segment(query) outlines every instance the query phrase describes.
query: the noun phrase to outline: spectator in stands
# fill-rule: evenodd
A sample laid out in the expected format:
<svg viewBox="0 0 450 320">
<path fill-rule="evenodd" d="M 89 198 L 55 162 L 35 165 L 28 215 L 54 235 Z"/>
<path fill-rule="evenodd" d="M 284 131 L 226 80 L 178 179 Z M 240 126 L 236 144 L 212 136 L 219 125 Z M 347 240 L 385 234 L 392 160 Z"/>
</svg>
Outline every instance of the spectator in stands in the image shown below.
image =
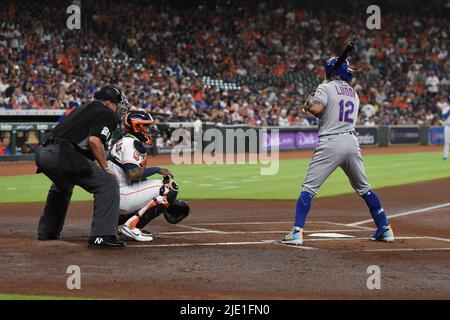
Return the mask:
<svg viewBox="0 0 450 320">
<path fill-rule="evenodd" d="M 9 86 L 9 84 L 7 82 L 7 77 L 8 76 L 4 75 L 0 78 L 0 96 L 3 96 L 4 93 Z"/>
<path fill-rule="evenodd" d="M 369 117 L 364 123 L 365 126 L 374 126 L 376 125 L 373 117 Z"/>
<path fill-rule="evenodd" d="M 348 23 L 334 13 L 340 10 L 360 12 L 360 7 L 337 4 L 332 7 L 324 6 L 317 16 L 316 1 L 303 1 L 299 4 L 271 1 L 257 5 L 247 2 L 213 2 L 200 8 L 189 4 L 166 3 L 161 7 L 139 2 L 122 3 L 112 6 L 101 0 L 84 7 L 83 32 L 68 33 L 57 1 L 43 0 L 38 3 L 18 0 L 12 4 L 13 10 L 0 10 L 0 91 L 0 108 L 21 109 L 67 109 L 87 102 L 97 88 L 97 79 L 116 83 L 131 93 L 129 101 L 137 108 L 143 108 L 158 117 L 192 121 L 197 118 L 214 122 L 257 125 L 276 124 L 316 123 L 316 119 L 301 115 L 300 107 L 306 94 L 323 79 L 322 59 L 340 51 L 348 37 L 357 36 L 359 49 L 351 58 L 353 64 L 366 72 L 355 74 L 362 105 L 373 105 L 376 109 L 360 115 L 364 121 L 373 121 L 377 124 L 390 124 L 402 122 L 427 122 L 427 112 L 436 113 L 437 98 L 450 84 L 447 34 L 448 20 L 439 5 L 439 1 L 410 6 L 407 0 L 389 5 L 384 15 L 383 33 L 367 32 L 364 19 L 356 20 L 349 30 Z M 235 89 L 224 84 L 234 84 Z M 325 40 L 328 46 L 320 46 Z"/>
<path fill-rule="evenodd" d="M 433 97 L 439 93 L 439 87 L 440 81 L 435 72 L 434 71 L 430 71 L 426 80 L 427 91 L 430 96 Z"/>
<path fill-rule="evenodd" d="M 7 137 L 5 137 L 1 140 L 0 145 L 0 149 L 1 149 L 0 153 L 3 155 L 7 155 L 11 154 L 10 145 L 10 139 Z"/>
<path fill-rule="evenodd" d="M 305 118 L 303 114 L 299 113 L 299 114 L 296 118 L 294 125 L 297 126 L 310 126 L 310 122 Z"/>
</svg>

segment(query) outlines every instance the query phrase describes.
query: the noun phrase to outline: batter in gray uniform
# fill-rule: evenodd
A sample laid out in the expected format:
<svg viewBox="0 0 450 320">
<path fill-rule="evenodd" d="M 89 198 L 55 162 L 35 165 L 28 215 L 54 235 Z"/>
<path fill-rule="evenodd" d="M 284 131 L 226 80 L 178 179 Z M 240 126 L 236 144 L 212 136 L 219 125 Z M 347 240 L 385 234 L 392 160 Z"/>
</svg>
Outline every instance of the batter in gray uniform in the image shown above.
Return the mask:
<svg viewBox="0 0 450 320">
<path fill-rule="evenodd" d="M 392 230 L 389 224 L 378 196 L 371 190 L 365 174 L 359 143 L 355 133 L 355 127 L 359 106 L 359 96 L 348 83 L 352 80 L 352 72 L 347 59 L 334 74 L 332 78 L 318 86 L 314 94 L 309 96 L 305 104 L 305 110 L 319 118 L 318 145 L 309 166 L 296 207 L 296 217 L 293 230 L 282 239 L 281 243 L 299 245 L 303 244 L 303 230 L 311 205 L 312 200 L 317 194 L 320 187 L 335 169 L 341 167 L 347 176 L 353 188 L 365 201 L 377 227 L 371 238 L 373 240 L 392 242 L 394 238 Z M 330 58 L 325 65 L 327 73 L 336 62 L 337 58 Z"/>
</svg>

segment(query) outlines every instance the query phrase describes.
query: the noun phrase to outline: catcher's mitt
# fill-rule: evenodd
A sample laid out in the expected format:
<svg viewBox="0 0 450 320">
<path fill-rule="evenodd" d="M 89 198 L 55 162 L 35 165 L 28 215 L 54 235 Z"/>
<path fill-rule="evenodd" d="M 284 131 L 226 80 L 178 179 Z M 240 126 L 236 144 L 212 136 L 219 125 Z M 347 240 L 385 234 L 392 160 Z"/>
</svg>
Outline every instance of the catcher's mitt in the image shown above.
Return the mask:
<svg viewBox="0 0 450 320">
<path fill-rule="evenodd" d="M 177 224 L 178 223 L 188 216 L 190 211 L 190 207 L 188 203 L 186 201 L 182 200 L 174 200 L 170 205 L 164 212 L 164 216 L 167 221 L 168 222 L 172 224 Z"/>
</svg>

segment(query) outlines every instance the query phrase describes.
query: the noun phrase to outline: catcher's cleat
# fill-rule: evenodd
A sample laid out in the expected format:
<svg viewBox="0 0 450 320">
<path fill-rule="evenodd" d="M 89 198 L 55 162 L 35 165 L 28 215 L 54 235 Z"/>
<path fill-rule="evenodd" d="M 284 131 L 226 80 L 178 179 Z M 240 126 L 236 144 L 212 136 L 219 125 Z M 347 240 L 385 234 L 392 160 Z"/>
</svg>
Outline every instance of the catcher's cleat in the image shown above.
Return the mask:
<svg viewBox="0 0 450 320">
<path fill-rule="evenodd" d="M 370 239 L 374 241 L 393 242 L 394 240 L 394 235 L 392 229 L 390 225 L 388 225 L 377 229 L 372 235 Z"/>
<path fill-rule="evenodd" d="M 303 229 L 298 227 L 294 227 L 294 229 L 284 237 L 281 241 L 282 244 L 297 245 L 302 245 L 303 243 Z"/>
<path fill-rule="evenodd" d="M 138 228 L 132 228 L 125 224 L 120 226 L 119 225 L 118 231 L 119 229 L 119 233 L 137 241 L 145 242 L 146 241 L 152 241 L 153 239 L 152 234 L 146 231 L 142 230 Z"/>
</svg>

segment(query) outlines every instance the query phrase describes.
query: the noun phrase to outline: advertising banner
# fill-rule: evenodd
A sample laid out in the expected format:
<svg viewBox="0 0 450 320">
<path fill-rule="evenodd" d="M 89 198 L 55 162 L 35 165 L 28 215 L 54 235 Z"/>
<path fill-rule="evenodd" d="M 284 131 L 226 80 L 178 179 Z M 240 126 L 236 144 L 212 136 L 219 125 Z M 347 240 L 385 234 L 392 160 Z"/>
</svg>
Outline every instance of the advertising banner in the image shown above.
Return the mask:
<svg viewBox="0 0 450 320">
<path fill-rule="evenodd" d="M 314 148 L 317 146 L 318 140 L 318 132 L 316 131 L 307 131 L 303 132 L 296 132 L 296 148 L 303 149 L 307 149 Z"/>
<path fill-rule="evenodd" d="M 431 145 L 438 144 L 443 144 L 444 142 L 444 127 L 442 126 L 432 126 L 434 127 L 429 127 L 429 144 L 433 144 Z"/>
<path fill-rule="evenodd" d="M 263 148 L 271 149 L 275 146 L 278 146 L 279 150 L 308 149 L 317 147 L 317 131 L 306 131 L 302 132 L 284 131 L 280 131 L 278 134 L 278 139 L 277 139 L 269 133 L 263 133 L 263 137 L 262 141 L 263 145 Z"/>
<path fill-rule="evenodd" d="M 364 145 L 368 146 L 371 145 L 373 146 L 378 145 L 379 141 L 378 134 L 378 127 L 356 127 L 356 135 L 360 144 L 360 145 Z"/>
<path fill-rule="evenodd" d="M 420 138 L 419 131 L 419 127 L 415 127 L 411 126 L 413 127 L 390 127 L 390 130 L 389 139 L 390 144 L 419 144 Z"/>
</svg>

